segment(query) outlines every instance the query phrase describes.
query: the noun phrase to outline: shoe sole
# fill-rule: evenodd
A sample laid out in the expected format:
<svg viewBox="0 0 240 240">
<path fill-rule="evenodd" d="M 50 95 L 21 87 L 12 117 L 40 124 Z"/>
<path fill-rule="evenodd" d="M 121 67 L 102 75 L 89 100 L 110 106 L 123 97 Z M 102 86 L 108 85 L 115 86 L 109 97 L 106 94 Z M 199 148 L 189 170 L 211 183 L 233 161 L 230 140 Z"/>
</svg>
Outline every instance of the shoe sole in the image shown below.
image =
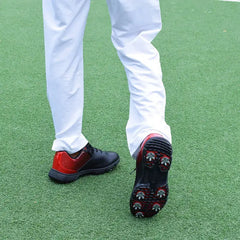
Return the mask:
<svg viewBox="0 0 240 240">
<path fill-rule="evenodd" d="M 48 176 L 54 181 L 60 183 L 69 183 L 74 181 L 78 179 L 79 177 L 87 175 L 98 175 L 106 173 L 112 171 L 120 161 L 120 158 L 119 158 L 116 160 L 111 164 L 106 167 L 102 168 L 93 169 L 89 169 L 83 170 L 73 174 L 66 174 L 58 171 L 52 168 L 51 169 L 49 172 Z"/>
<path fill-rule="evenodd" d="M 141 165 L 142 169 L 139 176 L 137 176 L 130 200 L 130 209 L 132 214 L 138 218 L 151 217 L 158 213 L 164 206 L 166 204 L 169 192 L 169 190 L 167 182 L 168 172 L 170 168 L 172 159 L 171 157 L 172 153 L 172 149 L 171 145 L 168 141 L 163 138 L 157 137 L 151 137 L 144 145 L 142 151 L 142 160 Z"/>
</svg>

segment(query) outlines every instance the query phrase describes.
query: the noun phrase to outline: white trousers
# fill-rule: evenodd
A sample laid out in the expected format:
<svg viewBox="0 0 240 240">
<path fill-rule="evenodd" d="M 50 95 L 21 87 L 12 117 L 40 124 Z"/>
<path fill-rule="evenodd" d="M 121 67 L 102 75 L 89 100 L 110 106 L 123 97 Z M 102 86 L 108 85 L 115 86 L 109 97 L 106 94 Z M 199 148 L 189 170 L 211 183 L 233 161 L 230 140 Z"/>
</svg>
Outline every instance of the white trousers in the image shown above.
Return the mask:
<svg viewBox="0 0 240 240">
<path fill-rule="evenodd" d="M 165 104 L 166 100 L 165 91 L 162 81 L 162 74 L 158 52 L 151 43 L 161 29 L 161 20 L 159 0 L 107 0 L 112 26 L 112 41 L 117 51 L 119 57 L 125 69 L 128 80 L 130 95 L 130 102 L 129 119 L 126 128 L 128 145 L 131 154 L 133 157 L 144 138 L 151 133 L 160 133 L 171 142 L 171 135 L 169 126 L 165 123 Z M 88 142 L 82 133 L 83 99 L 84 94 L 83 87 L 83 43 L 84 31 L 90 6 L 90 0 L 43 0 L 44 31 L 45 45 L 46 76 L 47 80 L 47 91 L 55 128 L 55 138 L 52 149 L 57 152 L 63 150 L 73 153 L 84 147 Z"/>
</svg>

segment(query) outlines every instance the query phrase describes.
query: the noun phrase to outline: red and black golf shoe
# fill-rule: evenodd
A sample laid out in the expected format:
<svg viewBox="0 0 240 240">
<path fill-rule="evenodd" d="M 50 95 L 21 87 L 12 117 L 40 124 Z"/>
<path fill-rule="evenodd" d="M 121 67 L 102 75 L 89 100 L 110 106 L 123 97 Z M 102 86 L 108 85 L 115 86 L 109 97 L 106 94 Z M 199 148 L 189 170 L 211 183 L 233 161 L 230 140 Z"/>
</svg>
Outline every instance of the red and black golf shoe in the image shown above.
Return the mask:
<svg viewBox="0 0 240 240">
<path fill-rule="evenodd" d="M 54 155 L 53 165 L 49 173 L 49 177 L 53 180 L 62 183 L 67 183 L 72 182 L 76 180 L 81 176 L 89 174 L 102 174 L 110 171 L 119 163 L 120 159 L 117 153 L 111 152 L 102 151 L 96 148 L 94 148 L 88 143 L 81 151 L 76 158 L 72 158 L 68 153 L 64 151 L 56 152 L 55 157 Z"/>
<path fill-rule="evenodd" d="M 136 177 L 135 182 L 131 196 L 130 201 L 130 207 L 131 213 L 135 216 L 139 218 L 146 217 L 151 217 L 158 213 L 164 206 L 166 204 L 168 196 L 168 172 L 170 168 L 172 160 L 172 148 L 170 143 L 164 138 L 158 134 L 151 134 L 146 137 L 141 146 L 141 148 L 137 158 L 136 167 Z"/>
</svg>

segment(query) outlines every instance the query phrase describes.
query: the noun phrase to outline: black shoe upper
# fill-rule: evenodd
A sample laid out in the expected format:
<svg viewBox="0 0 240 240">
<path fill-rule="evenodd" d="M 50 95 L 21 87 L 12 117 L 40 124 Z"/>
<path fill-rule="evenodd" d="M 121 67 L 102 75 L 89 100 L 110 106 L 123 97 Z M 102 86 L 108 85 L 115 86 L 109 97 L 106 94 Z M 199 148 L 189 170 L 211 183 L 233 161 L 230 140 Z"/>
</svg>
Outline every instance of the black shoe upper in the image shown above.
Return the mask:
<svg viewBox="0 0 240 240">
<path fill-rule="evenodd" d="M 104 151 L 101 150 L 93 147 L 88 143 L 84 149 L 82 150 L 86 152 L 91 156 L 87 163 L 81 168 L 81 170 L 94 169 L 104 168 L 110 165 L 119 160 L 119 156 L 116 152 Z"/>
</svg>

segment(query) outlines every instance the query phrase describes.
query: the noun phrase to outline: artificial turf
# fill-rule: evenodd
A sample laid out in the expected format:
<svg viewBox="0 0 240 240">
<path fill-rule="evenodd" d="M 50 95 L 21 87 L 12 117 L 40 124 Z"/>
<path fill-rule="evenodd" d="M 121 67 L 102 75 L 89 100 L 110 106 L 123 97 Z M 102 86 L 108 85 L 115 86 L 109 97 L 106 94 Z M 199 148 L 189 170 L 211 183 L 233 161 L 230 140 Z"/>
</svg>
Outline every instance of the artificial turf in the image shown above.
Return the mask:
<svg viewBox="0 0 240 240">
<path fill-rule="evenodd" d="M 120 154 L 121 162 L 113 172 L 99 176 L 86 176 L 73 183 L 65 185 L 55 184 L 48 179 L 47 175 L 52 163 L 53 153 L 51 149 L 54 133 L 51 115 L 46 96 L 43 34 L 41 4 L 41 0 L 8 0 L 0 2 L 0 85 L 1 103 L 0 124 L 1 129 L 0 172 L 0 239 L 100 239 L 145 239 L 149 240 L 162 239 L 222 239 L 231 240 L 240 239 L 240 176 L 239 150 L 240 144 L 240 99 L 239 95 L 240 55 L 240 3 L 224 2 L 212 0 L 185 0 L 161 1 L 163 29 L 154 42 L 161 55 L 163 78 L 167 93 L 166 118 L 172 129 L 174 157 L 169 179 L 170 193 L 168 204 L 158 215 L 150 219 L 136 219 L 130 215 L 128 203 L 135 175 L 129 173 L 136 167 L 128 152 L 125 133 L 125 127 L 128 116 L 128 100 L 129 96 L 126 77 L 123 68 L 111 43 L 111 28 L 105 0 L 93 0 L 86 29 L 84 46 L 85 64 L 85 102 L 83 132 L 94 146 L 108 150 L 115 150 Z"/>
</svg>

